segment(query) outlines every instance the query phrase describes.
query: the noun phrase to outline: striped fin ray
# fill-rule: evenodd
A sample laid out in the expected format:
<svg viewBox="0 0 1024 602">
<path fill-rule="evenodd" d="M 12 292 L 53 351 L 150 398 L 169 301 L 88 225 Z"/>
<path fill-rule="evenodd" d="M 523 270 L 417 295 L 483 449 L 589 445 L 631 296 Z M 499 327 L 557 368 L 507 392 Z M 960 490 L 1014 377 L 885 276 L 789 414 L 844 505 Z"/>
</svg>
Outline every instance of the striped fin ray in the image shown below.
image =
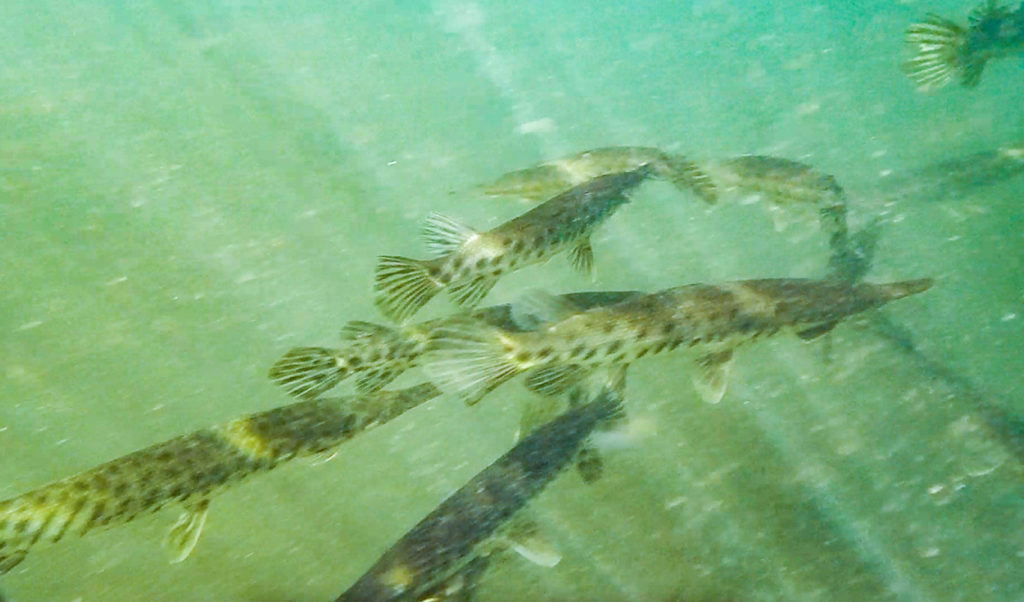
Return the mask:
<svg viewBox="0 0 1024 602">
<path fill-rule="evenodd" d="M 488 276 L 479 276 L 454 283 L 449 288 L 449 293 L 453 301 L 460 307 L 466 309 L 470 309 L 478 305 L 481 301 L 494 286 L 498 282 L 496 278 Z"/>
<path fill-rule="evenodd" d="M 436 256 L 442 256 L 455 251 L 469 240 L 478 235 L 476 231 L 464 224 L 446 216 L 436 213 L 431 213 L 423 225 L 423 235 L 429 251 Z"/>
<path fill-rule="evenodd" d="M 517 365 L 510 356 L 507 335 L 502 331 L 483 322 L 468 317 L 453 319 L 435 332 L 424 361 L 423 367 L 433 383 L 443 391 L 456 394 L 469 405 L 475 404 L 488 393 L 527 368 L 527 366 Z"/>
<path fill-rule="evenodd" d="M 903 69 L 907 76 L 916 82 L 918 89 L 925 92 L 936 90 L 951 84 L 955 78 L 966 76 L 962 71 L 962 61 L 963 47 L 966 42 L 967 31 L 956 23 L 934 14 L 928 14 L 923 22 L 911 24 L 905 35 L 906 42 L 915 48 L 915 55 L 903 62 Z"/>
<path fill-rule="evenodd" d="M 372 393 L 378 391 L 385 386 L 390 383 L 404 371 L 407 365 L 405 363 L 376 367 L 360 372 L 356 378 L 355 385 L 358 392 L 365 394 Z"/>
<path fill-rule="evenodd" d="M 375 271 L 375 290 L 377 294 L 375 302 L 379 309 L 388 317 L 400 322 L 414 314 L 443 288 L 443 284 L 431 277 L 427 262 L 398 256 L 381 256 Z"/>
<path fill-rule="evenodd" d="M 696 164 L 683 156 L 665 153 L 663 161 L 663 165 L 659 166 L 662 176 L 669 180 L 678 190 L 695 194 L 703 201 L 709 204 L 714 204 L 717 199 L 717 186 L 709 175 Z"/>
<path fill-rule="evenodd" d="M 194 503 L 187 505 L 177 521 L 169 530 L 164 543 L 171 551 L 173 555 L 171 563 L 180 563 L 187 559 L 197 544 L 205 524 L 209 506 L 208 498 L 203 498 Z"/>
<path fill-rule="evenodd" d="M 299 399 L 312 399 L 334 387 L 348 375 L 347 369 L 339 363 L 338 350 L 316 347 L 297 347 L 290 350 L 273 365 L 268 373 L 269 378 L 288 392 L 288 394 Z"/>
</svg>

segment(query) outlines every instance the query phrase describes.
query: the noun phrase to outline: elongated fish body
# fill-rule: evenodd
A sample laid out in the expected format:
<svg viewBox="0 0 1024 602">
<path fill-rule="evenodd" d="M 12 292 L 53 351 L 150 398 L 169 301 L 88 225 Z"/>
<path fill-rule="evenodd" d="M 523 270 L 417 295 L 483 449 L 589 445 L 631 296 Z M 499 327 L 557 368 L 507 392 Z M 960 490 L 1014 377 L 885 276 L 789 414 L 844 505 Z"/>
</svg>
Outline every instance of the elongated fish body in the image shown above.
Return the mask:
<svg viewBox="0 0 1024 602">
<path fill-rule="evenodd" d="M 843 189 L 833 176 L 821 172 L 806 164 L 785 158 L 763 155 L 744 155 L 714 162 L 706 168 L 714 179 L 718 188 L 723 191 L 737 190 L 743 192 L 754 192 L 766 195 L 770 201 L 778 205 L 797 204 L 808 204 L 818 207 L 842 202 L 844 195 Z"/>
<path fill-rule="evenodd" d="M 505 524 L 569 464 L 597 425 L 621 412 L 620 398 L 606 391 L 593 401 L 569 411 L 531 433 L 508 452 L 474 477 L 437 507 L 397 542 L 348 590 L 338 598 L 338 602 L 391 602 L 421 600 L 423 592 L 431 590 L 481 555 L 481 545 Z"/>
<path fill-rule="evenodd" d="M 478 232 L 436 214 L 427 221 L 426 234 L 428 245 L 440 256 L 431 260 L 419 260 L 390 256 L 380 257 L 376 272 L 376 303 L 384 314 L 400 322 L 413 314 L 442 289 L 447 289 L 453 299 L 461 308 L 475 307 L 501 276 L 529 265 L 540 263 L 565 250 L 570 250 L 573 265 L 588 274 L 594 261 L 589 235 L 620 206 L 628 202 L 628 193 L 651 175 L 651 166 L 645 165 L 631 171 L 601 176 L 578 186 L 487 232 Z"/>
<path fill-rule="evenodd" d="M 906 201 L 911 200 L 929 201 L 962 196 L 1024 174 L 1024 145 L 987 150 L 942 160 L 911 171 L 903 177 L 896 177 L 887 183 L 882 195 L 888 200 Z"/>
<path fill-rule="evenodd" d="M 978 85 L 987 60 L 1024 55 L 1024 4 L 1012 11 L 994 0 L 989 0 L 970 11 L 968 27 L 934 14 L 927 15 L 924 21 L 912 24 L 905 33 L 905 40 L 913 55 L 902 64 L 904 71 L 916 84 L 919 91 L 927 92 L 937 90 L 955 82 L 966 88 L 972 88 Z"/>
<path fill-rule="evenodd" d="M 579 313 L 564 312 L 567 316 L 533 332 L 512 333 L 466 318 L 436 331 L 424 363 L 424 369 L 440 389 L 458 394 L 468 403 L 474 403 L 512 376 L 529 371 L 528 386 L 542 392 L 555 392 L 580 373 L 603 366 L 628 364 L 640 358 L 681 347 L 693 348 L 702 367 L 710 369 L 726 366 L 736 345 L 787 329 L 808 340 L 825 333 L 844 318 L 930 288 L 932 280 L 916 280 L 886 284 L 850 283 L 830 280 L 768 279 L 740 281 L 719 285 L 698 284 L 683 286 Z M 717 401 L 724 392 L 724 382 L 711 382 L 708 400 Z"/>
<path fill-rule="evenodd" d="M 349 322 L 342 330 L 342 338 L 347 342 L 343 348 L 301 347 L 293 348 L 278 360 L 269 371 L 269 377 L 291 395 L 300 399 L 314 398 L 329 390 L 350 376 L 355 374 L 357 391 L 371 393 L 385 386 L 408 369 L 419 365 L 419 359 L 428 347 L 434 331 L 447 324 L 449 317 L 427 321 L 405 327 L 392 327 L 360 321 Z M 471 315 L 476 319 L 509 331 L 521 331 L 535 328 L 537 324 L 523 324 L 523 316 L 515 316 L 510 303 L 476 310 Z M 642 294 L 636 291 L 597 291 L 566 294 L 560 298 L 581 311 L 597 306 L 614 304 Z"/>
<path fill-rule="evenodd" d="M 828 236 L 830 251 L 830 278 L 850 280 L 846 273 L 857 252 L 851 245 L 847 222 L 846 196 L 843 189 L 832 175 L 821 172 L 806 164 L 785 158 L 762 155 L 744 155 L 709 163 L 705 168 L 721 191 L 761 195 L 771 204 L 777 230 L 781 231 L 802 207 L 812 208 L 817 212 L 821 230 Z"/>
<path fill-rule="evenodd" d="M 306 401 L 247 416 L 160 443 L 0 503 L 0 575 L 20 563 L 34 544 L 57 541 L 70 532 L 82 535 L 94 529 L 127 523 L 141 514 L 152 513 L 168 505 L 179 504 L 185 512 L 171 531 L 168 542 L 174 549 L 176 561 L 185 560 L 198 540 L 212 494 L 253 475 L 269 470 L 293 458 L 326 453 L 362 431 L 389 420 L 439 394 L 429 383 L 396 392 L 381 392 L 371 396 Z"/>
<path fill-rule="evenodd" d="M 711 179 L 694 163 L 682 156 L 666 153 L 657 148 L 621 146 L 595 149 L 536 165 L 532 167 L 507 173 L 491 184 L 482 187 L 482 191 L 489 196 L 517 197 L 533 201 L 546 199 L 600 176 L 633 170 L 643 165 L 650 165 L 657 176 L 668 180 L 679 190 L 692 192 L 706 202 L 713 203 L 716 198 L 715 186 Z"/>
</svg>

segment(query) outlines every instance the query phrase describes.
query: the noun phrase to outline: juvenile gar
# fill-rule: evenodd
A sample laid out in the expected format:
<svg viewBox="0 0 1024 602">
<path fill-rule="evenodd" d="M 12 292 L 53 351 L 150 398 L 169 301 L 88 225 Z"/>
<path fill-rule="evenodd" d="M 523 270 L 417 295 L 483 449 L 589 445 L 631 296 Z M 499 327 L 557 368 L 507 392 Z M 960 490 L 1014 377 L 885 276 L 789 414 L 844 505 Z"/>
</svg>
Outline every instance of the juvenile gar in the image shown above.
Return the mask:
<svg viewBox="0 0 1024 602">
<path fill-rule="evenodd" d="M 0 574 L 6 573 L 21 562 L 32 547 L 41 542 L 56 542 L 69 533 L 84 534 L 94 529 L 127 523 L 142 514 L 154 512 L 176 502 L 185 510 L 168 535 L 168 544 L 174 549 L 176 562 L 186 559 L 196 544 L 204 524 L 211 496 L 235 483 L 297 457 L 330 453 L 335 447 L 363 431 L 394 418 L 440 394 L 430 383 L 403 390 L 356 397 L 305 401 L 241 417 L 224 424 L 194 432 L 127 455 L 65 479 L 44 486 L 14 498 L 0 502 Z"/>
<path fill-rule="evenodd" d="M 1024 54 L 1024 2 L 1014 12 L 994 0 L 989 0 L 969 12 L 969 22 L 966 28 L 955 22 L 934 14 L 928 14 L 924 21 L 912 24 L 905 33 L 905 41 L 914 54 L 902 64 L 905 74 L 916 83 L 918 90 L 925 92 L 937 90 L 957 81 L 963 87 L 972 88 L 978 85 L 987 60 Z"/>
<path fill-rule="evenodd" d="M 708 162 L 704 167 L 711 176 L 720 191 L 762 195 L 769 204 L 777 232 L 784 230 L 790 221 L 796 221 L 796 214 L 807 207 L 817 212 L 821 230 L 828 236 L 830 252 L 830 278 L 847 279 L 842 272 L 842 266 L 849 262 L 849 256 L 854 253 L 847 225 L 847 196 L 834 176 L 820 171 L 804 163 L 784 158 L 764 155 L 743 155 L 722 160 Z"/>
<path fill-rule="evenodd" d="M 481 191 L 490 196 L 502 196 L 517 197 L 535 201 L 550 198 L 571 188 L 600 176 L 618 173 L 635 169 L 643 165 L 650 165 L 656 176 L 668 180 L 679 190 L 692 192 L 708 204 L 716 201 L 716 190 L 714 182 L 695 163 L 680 155 L 667 153 L 657 148 L 632 146 L 619 146 L 593 149 L 505 174 L 493 183 L 483 186 Z"/>
<path fill-rule="evenodd" d="M 424 361 L 424 369 L 440 389 L 458 394 L 468 403 L 473 403 L 504 382 L 518 374 L 529 371 L 528 386 L 540 392 L 559 392 L 596 368 L 628 364 L 640 358 L 681 347 L 694 348 L 703 372 L 698 388 L 707 401 L 717 402 L 724 394 L 726 369 L 736 345 L 787 329 L 807 340 L 824 334 L 846 317 L 928 289 L 933 282 L 929 279 L 880 284 L 794 279 L 765 279 L 732 282 L 720 285 L 692 284 L 580 312 L 552 307 L 550 323 L 533 332 L 509 332 L 470 318 L 456 320 L 436 331 Z"/>
<path fill-rule="evenodd" d="M 338 598 L 336 602 L 391 602 L 424 600 L 424 592 L 437 590 L 437 586 L 487 554 L 482 544 L 504 525 L 564 469 L 579 451 L 588 435 L 601 423 L 621 413 L 621 400 L 609 390 L 604 390 L 594 401 L 577 407 L 535 430 L 504 455 L 474 477 L 438 506 L 381 556 L 372 567 Z"/>
<path fill-rule="evenodd" d="M 424 230 L 428 245 L 438 256 L 434 259 L 420 260 L 394 256 L 380 256 L 375 275 L 376 304 L 386 316 L 401 322 L 417 311 L 441 290 L 446 289 L 460 307 L 471 308 L 477 305 L 501 276 L 529 265 L 540 263 L 565 250 L 570 250 L 573 265 L 586 273 L 590 272 L 594 260 L 589 235 L 622 205 L 629 201 L 628 194 L 653 172 L 649 164 L 630 171 L 600 176 L 551 199 L 522 215 L 486 232 L 479 232 L 437 214 L 430 217 Z"/>
<path fill-rule="evenodd" d="M 420 357 L 427 349 L 435 331 L 449 322 L 450 317 L 426 321 L 406 327 L 392 327 L 361 321 L 351 321 L 342 329 L 342 338 L 346 344 L 343 348 L 293 347 L 273 365 L 268 376 L 291 395 L 301 399 L 313 398 L 329 390 L 350 376 L 355 375 L 357 391 L 368 393 L 378 390 L 392 381 L 406 370 L 418 366 Z M 471 315 L 475 318 L 509 331 L 529 330 L 536 327 L 536 323 L 524 323 L 523 316 L 516 316 L 510 303 L 476 310 Z M 596 306 L 611 305 L 642 293 L 635 291 L 598 291 L 566 294 L 562 296 L 563 301 L 582 311 Z"/>
</svg>

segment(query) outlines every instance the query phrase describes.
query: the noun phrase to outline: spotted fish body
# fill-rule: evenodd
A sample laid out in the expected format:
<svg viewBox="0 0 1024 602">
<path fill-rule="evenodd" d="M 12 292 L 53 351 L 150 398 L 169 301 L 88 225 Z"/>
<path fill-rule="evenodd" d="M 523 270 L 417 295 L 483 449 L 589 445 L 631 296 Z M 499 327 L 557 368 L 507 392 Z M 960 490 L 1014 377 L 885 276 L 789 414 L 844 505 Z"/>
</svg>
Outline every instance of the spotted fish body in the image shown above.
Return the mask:
<svg viewBox="0 0 1024 602">
<path fill-rule="evenodd" d="M 905 33 L 905 41 L 913 54 L 903 63 L 903 70 L 922 93 L 937 90 L 956 82 L 967 88 L 977 87 L 987 60 L 1024 55 L 1024 4 L 1012 11 L 994 0 L 989 0 L 970 11 L 968 27 L 934 14 L 929 14 L 923 21 L 912 24 Z"/>
<path fill-rule="evenodd" d="M 441 216 L 432 216 L 428 221 L 426 232 L 428 244 L 439 255 L 436 259 L 420 260 L 391 256 L 380 257 L 376 272 L 376 303 L 383 313 L 395 320 L 402 321 L 413 314 L 441 290 L 446 289 L 460 307 L 471 308 L 477 305 L 501 276 L 529 265 L 540 263 L 565 250 L 570 250 L 573 264 L 582 271 L 589 272 L 594 261 L 589 235 L 619 207 L 629 201 L 627 194 L 651 174 L 651 166 L 645 165 L 631 171 L 601 176 L 578 186 L 487 232 L 478 232 Z"/>
<path fill-rule="evenodd" d="M 449 322 L 450 318 L 431 320 L 405 327 L 392 327 L 360 321 L 349 322 L 341 332 L 346 344 L 343 348 L 295 347 L 279 359 L 269 371 L 269 377 L 291 395 L 301 399 L 314 398 L 329 390 L 350 376 L 355 375 L 357 391 L 371 393 L 385 386 L 408 369 L 418 366 L 420 357 L 428 348 L 434 332 Z M 599 305 L 610 305 L 641 294 L 635 291 L 602 291 L 594 292 L 571 293 L 562 296 L 562 300 L 582 311 Z M 504 304 L 475 310 L 471 317 L 510 331 L 530 330 L 533 325 L 522 323 L 522 318 L 514 316 L 512 306 Z"/>
<path fill-rule="evenodd" d="M 107 463 L 0 503 L 0 574 L 7 572 L 22 561 L 31 548 L 41 542 L 57 542 L 69 533 L 83 534 L 98 528 L 118 525 L 176 503 L 186 512 L 169 535 L 179 561 L 188 556 L 201 531 L 211 495 L 231 485 L 298 457 L 326 453 L 360 432 L 391 419 L 439 394 L 436 388 L 427 384 L 403 390 L 353 398 L 321 399 L 296 403 L 264 412 L 244 416 L 227 423 L 188 434 L 127 455 Z"/>
<path fill-rule="evenodd" d="M 854 284 L 832 280 L 768 279 L 740 281 L 719 285 L 696 284 L 679 287 L 578 313 L 569 312 L 534 332 L 512 333 L 466 318 L 437 331 L 423 367 L 442 391 L 457 393 L 468 403 L 474 403 L 512 376 L 529 371 L 528 385 L 540 392 L 555 391 L 581 373 L 601 367 L 626 365 L 640 358 L 681 347 L 693 348 L 702 367 L 710 369 L 727 364 L 736 345 L 788 329 L 806 339 L 822 335 L 844 318 L 930 288 L 931 280 L 917 280 L 884 284 Z M 718 400 L 725 389 L 723 383 L 715 385 Z"/>
<path fill-rule="evenodd" d="M 783 158 L 763 155 L 742 155 L 713 163 L 708 168 L 719 189 L 725 191 L 738 190 L 742 192 L 753 192 L 765 194 L 771 202 L 781 205 L 792 204 L 808 204 L 816 206 L 830 205 L 841 201 L 844 195 L 843 190 L 834 177 L 820 172 L 803 163 Z"/>
<path fill-rule="evenodd" d="M 605 391 L 596 400 L 571 410 L 535 430 L 504 455 L 474 477 L 437 507 L 380 557 L 378 561 L 339 598 L 337 602 L 392 602 L 425 600 L 424 593 L 438 590 L 437 586 L 467 568 L 475 569 L 480 557 L 487 557 L 481 545 L 505 524 L 565 468 L 579 451 L 588 435 L 601 423 L 614 417 L 621 411 L 619 398 Z"/>
<path fill-rule="evenodd" d="M 653 147 L 637 147 L 623 146 L 594 149 L 506 174 L 491 184 L 482 187 L 482 191 L 489 196 L 501 196 L 516 197 L 537 201 L 550 198 L 571 188 L 600 176 L 630 171 L 644 165 L 650 165 L 657 176 L 668 180 L 680 190 L 694 193 L 705 202 L 712 203 L 717 198 L 714 184 L 697 165 L 682 156 L 670 154 Z"/>
<path fill-rule="evenodd" d="M 914 200 L 929 201 L 940 199 L 956 198 L 973 193 L 980 188 L 993 185 L 1024 174 L 1024 146 L 1013 146 L 977 152 L 962 156 L 945 159 L 911 171 L 902 177 L 896 176 L 888 180 L 882 193 L 887 201 L 899 201 Z"/>
<path fill-rule="evenodd" d="M 851 266 L 859 252 L 850 236 L 847 223 L 847 205 L 845 192 L 833 176 L 819 171 L 807 164 L 779 157 L 760 155 L 744 155 L 710 163 L 704 167 L 722 191 L 762 195 L 771 205 L 777 230 L 783 230 L 788 220 L 803 207 L 813 208 L 817 213 L 821 229 L 828 237 L 830 252 L 830 278 L 852 280 L 849 273 L 865 271 L 858 266 Z"/>
</svg>

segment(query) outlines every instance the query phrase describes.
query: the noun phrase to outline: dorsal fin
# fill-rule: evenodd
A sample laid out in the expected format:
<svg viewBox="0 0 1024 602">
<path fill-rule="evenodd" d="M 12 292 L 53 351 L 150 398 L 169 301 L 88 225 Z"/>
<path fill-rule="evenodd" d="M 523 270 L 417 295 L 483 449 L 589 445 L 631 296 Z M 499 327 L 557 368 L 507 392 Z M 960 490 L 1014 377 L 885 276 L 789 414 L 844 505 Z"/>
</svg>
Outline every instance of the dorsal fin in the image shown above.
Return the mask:
<svg viewBox="0 0 1024 602">
<path fill-rule="evenodd" d="M 432 213 L 426 218 L 422 231 L 428 250 L 435 256 L 443 256 L 456 250 L 470 239 L 479 234 L 475 230 L 464 224 L 446 216 L 436 213 Z"/>
<path fill-rule="evenodd" d="M 376 337 L 381 337 L 390 338 L 398 333 L 397 329 L 391 327 L 365 321 L 355 320 L 347 323 L 342 329 L 340 335 L 341 339 L 353 341 L 365 338 Z"/>
<path fill-rule="evenodd" d="M 578 307 L 563 297 L 557 296 L 541 290 L 534 290 L 527 293 L 511 305 L 510 310 L 512 320 L 518 327 L 524 330 L 536 330 L 544 324 L 558 322 L 581 311 Z"/>
</svg>

